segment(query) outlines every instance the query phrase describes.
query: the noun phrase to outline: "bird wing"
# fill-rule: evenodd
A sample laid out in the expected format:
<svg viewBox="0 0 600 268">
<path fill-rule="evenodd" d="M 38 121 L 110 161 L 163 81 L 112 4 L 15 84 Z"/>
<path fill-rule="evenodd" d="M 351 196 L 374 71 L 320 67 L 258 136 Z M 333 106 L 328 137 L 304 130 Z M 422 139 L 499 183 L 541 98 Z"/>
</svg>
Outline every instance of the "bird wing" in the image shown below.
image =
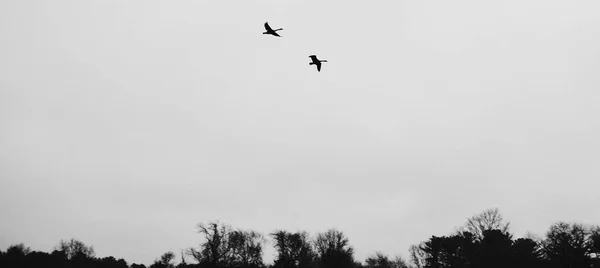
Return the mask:
<svg viewBox="0 0 600 268">
<path fill-rule="evenodd" d="M 272 31 L 272 29 L 268 24 L 268 22 L 265 22 L 264 26 L 267 31 Z"/>
<path fill-rule="evenodd" d="M 321 68 L 321 64 L 319 61 L 317 64 L 316 62 L 317 69 L 320 73 Z"/>
<path fill-rule="evenodd" d="M 318 63 L 320 64 L 319 60 L 317 59 L 316 55 L 310 55 L 312 56 L 308 56 L 311 58 L 312 62 L 316 64 Z"/>
</svg>

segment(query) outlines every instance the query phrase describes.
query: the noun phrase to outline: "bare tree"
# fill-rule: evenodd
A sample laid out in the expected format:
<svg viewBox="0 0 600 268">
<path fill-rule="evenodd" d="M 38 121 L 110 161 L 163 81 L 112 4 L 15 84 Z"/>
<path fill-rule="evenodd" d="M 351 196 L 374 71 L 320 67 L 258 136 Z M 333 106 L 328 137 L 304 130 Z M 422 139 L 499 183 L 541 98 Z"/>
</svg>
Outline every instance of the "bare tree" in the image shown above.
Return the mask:
<svg viewBox="0 0 600 268">
<path fill-rule="evenodd" d="M 315 246 L 321 266 L 327 268 L 348 267 L 352 267 L 354 264 L 354 249 L 349 244 L 348 238 L 340 231 L 333 229 L 331 229 L 323 233 L 318 234 L 314 242 Z"/>
<path fill-rule="evenodd" d="M 380 252 L 376 252 L 376 253 L 368 257 L 365 261 L 366 265 L 364 265 L 368 268 L 396 268 L 393 263 L 392 260 L 390 260 L 388 256 Z"/>
<path fill-rule="evenodd" d="M 202 223 L 198 224 L 198 232 L 203 235 L 206 241 L 200 245 L 200 250 L 190 249 L 190 254 L 200 263 L 209 264 L 215 267 L 223 265 L 226 259 L 227 254 L 231 251 L 228 236 L 232 232 L 232 228 L 228 225 L 224 225 L 217 221 L 206 224 Z"/>
<path fill-rule="evenodd" d="M 185 256 L 187 255 L 185 250 L 181 250 L 181 264 L 185 266 L 186 264 L 187 266 L 187 260 L 186 262 Z"/>
<path fill-rule="evenodd" d="M 154 261 L 156 262 L 149 267 L 154 268 L 174 268 L 175 266 L 174 262 L 175 258 L 175 256 L 174 252 L 170 251 L 166 252 L 167 253 L 162 254 L 160 258 Z"/>
<path fill-rule="evenodd" d="M 200 250 L 192 249 L 189 250 L 190 255 L 196 259 L 200 263 L 213 267 L 237 267 L 242 266 L 246 267 L 250 266 L 257 267 L 263 265 L 262 254 L 265 241 L 264 237 L 260 233 L 253 231 L 239 230 L 235 230 L 229 226 L 215 221 L 207 224 L 199 224 L 198 229 L 199 233 L 205 236 L 205 240 L 200 246 Z"/>
<path fill-rule="evenodd" d="M 274 246 L 277 251 L 277 256 L 275 260 L 274 266 L 278 268 L 307 268 L 313 266 L 315 258 L 315 253 L 309 239 L 309 235 L 307 232 L 301 231 L 294 233 L 286 232 L 288 231 L 279 230 L 272 233 L 271 234 L 274 240 Z"/>
<path fill-rule="evenodd" d="M 504 221 L 502 216 L 497 208 L 493 208 L 484 211 L 468 219 L 465 226 L 465 230 L 473 234 L 477 240 L 482 240 L 484 231 L 491 230 L 499 230 L 503 232 L 503 233 L 507 233 L 509 228 L 509 223 Z"/>
<path fill-rule="evenodd" d="M 95 252 L 93 246 L 87 246 L 82 242 L 73 238 L 67 241 L 61 240 L 59 244 L 56 248 L 58 250 L 64 252 L 64 253 L 68 259 L 72 259 L 75 257 L 93 258 L 95 256 Z"/>
<path fill-rule="evenodd" d="M 411 245 L 409 249 L 410 259 L 413 265 L 417 268 L 423 268 L 425 264 L 426 257 L 426 253 L 422 250 L 423 244 L 422 242 L 421 245 Z"/>
<path fill-rule="evenodd" d="M 349 244 L 349 240 L 342 232 L 335 229 L 331 229 L 323 233 L 319 233 L 315 241 L 315 245 L 317 252 L 321 255 L 325 254 L 328 251 L 337 251 L 344 252 L 349 254 L 353 254 L 354 250 Z"/>
<path fill-rule="evenodd" d="M 368 257 L 365 261 L 366 265 L 364 266 L 367 268 L 409 268 L 409 266 L 406 262 L 401 256 L 397 256 L 393 259 L 391 259 L 386 255 L 380 252 L 376 252 L 376 253 Z"/>
<path fill-rule="evenodd" d="M 259 267 L 263 265 L 263 261 L 262 256 L 264 243 L 266 242 L 262 234 L 254 231 L 244 230 L 236 230 L 229 234 L 229 245 L 231 248 L 231 255 L 233 266 L 250 267 Z"/>
<path fill-rule="evenodd" d="M 411 267 L 405 259 L 398 255 L 399 256 L 394 257 L 394 258 L 392 261 L 393 267 L 396 268 L 409 268 Z"/>
</svg>

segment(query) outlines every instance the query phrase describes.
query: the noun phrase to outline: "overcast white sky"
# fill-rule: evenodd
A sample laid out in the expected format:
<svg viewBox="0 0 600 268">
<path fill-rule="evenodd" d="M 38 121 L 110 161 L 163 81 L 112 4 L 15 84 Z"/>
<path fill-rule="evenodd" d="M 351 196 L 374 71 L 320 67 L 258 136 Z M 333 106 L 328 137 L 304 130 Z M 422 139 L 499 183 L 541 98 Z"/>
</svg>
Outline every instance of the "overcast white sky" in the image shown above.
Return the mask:
<svg viewBox="0 0 600 268">
<path fill-rule="evenodd" d="M 487 208 L 498 207 L 519 237 L 529 231 L 543 235 L 551 223 L 560 220 L 599 224 L 600 182 L 600 2 L 555 0 L 452 1 L 244 0 L 109 0 L 95 1 L 73 0 L 2 0 L 0 8 L 0 249 L 21 241 L 36 250 L 49 251 L 61 239 L 76 238 L 94 246 L 99 256 L 110 255 L 148 264 L 164 252 L 197 245 L 201 237 L 195 233 L 195 224 L 218 219 L 233 226 L 269 233 L 275 229 L 322 231 L 334 227 L 346 232 L 359 260 L 376 251 L 407 256 L 408 245 L 451 232 L 469 217 Z M 262 34 L 264 21 L 281 28 L 282 39 Z M 328 60 L 320 73 L 308 64 L 311 53 Z M 264 258 L 272 260 L 272 250 Z"/>
</svg>

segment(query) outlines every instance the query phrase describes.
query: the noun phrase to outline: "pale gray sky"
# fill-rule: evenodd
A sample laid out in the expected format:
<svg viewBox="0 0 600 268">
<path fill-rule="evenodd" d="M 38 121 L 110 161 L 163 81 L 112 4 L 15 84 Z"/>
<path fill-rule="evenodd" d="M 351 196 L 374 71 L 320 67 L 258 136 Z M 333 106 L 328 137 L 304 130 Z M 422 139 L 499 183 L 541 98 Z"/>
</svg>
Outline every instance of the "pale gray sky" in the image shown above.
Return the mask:
<svg viewBox="0 0 600 268">
<path fill-rule="evenodd" d="M 306 230 L 313 233 L 335 227 L 347 233 L 360 261 L 377 250 L 391 255 L 406 254 L 409 245 L 452 231 L 470 216 L 490 207 L 498 207 L 519 237 L 527 231 L 542 234 L 556 220 L 600 223 L 597 211 L 600 168 L 600 1 L 541 0 L 465 1 L 390 1 L 306 0 L 302 1 L 116 0 L 2 0 L 0 8 L 0 249 L 21 241 L 37 250 L 49 251 L 61 239 L 76 238 L 95 246 L 98 256 L 110 255 L 148 264 L 163 252 L 197 245 L 201 237 L 195 233 L 195 224 L 217 219 L 232 225 L 267 233 L 275 229 Z M 265 20 L 275 27 L 283 27 L 282 38 L 262 35 Z M 320 73 L 308 64 L 311 53 L 328 60 Z"/>
</svg>

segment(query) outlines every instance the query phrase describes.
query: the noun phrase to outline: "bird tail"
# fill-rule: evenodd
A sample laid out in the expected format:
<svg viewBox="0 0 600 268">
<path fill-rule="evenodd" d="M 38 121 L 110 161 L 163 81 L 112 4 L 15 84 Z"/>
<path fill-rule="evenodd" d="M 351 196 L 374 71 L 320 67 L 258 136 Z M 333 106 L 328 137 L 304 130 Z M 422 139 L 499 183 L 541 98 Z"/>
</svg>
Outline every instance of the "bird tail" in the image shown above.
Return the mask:
<svg viewBox="0 0 600 268">
<path fill-rule="evenodd" d="M 327 60 L 321 60 L 321 62 L 327 62 Z"/>
<path fill-rule="evenodd" d="M 279 31 L 284 29 L 282 28 L 278 28 L 280 29 L 276 29 L 273 31 Z"/>
</svg>

